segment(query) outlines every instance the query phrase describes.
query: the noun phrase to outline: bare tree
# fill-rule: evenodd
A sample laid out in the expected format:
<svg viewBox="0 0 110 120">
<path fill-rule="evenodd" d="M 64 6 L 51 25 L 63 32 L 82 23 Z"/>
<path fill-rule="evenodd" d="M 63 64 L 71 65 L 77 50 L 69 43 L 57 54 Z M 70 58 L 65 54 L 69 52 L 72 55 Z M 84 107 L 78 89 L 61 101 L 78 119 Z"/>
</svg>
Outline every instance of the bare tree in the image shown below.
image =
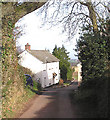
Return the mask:
<svg viewBox="0 0 110 120">
<path fill-rule="evenodd" d="M 110 11 L 110 8 L 108 6 L 110 3 L 106 1 L 106 2 L 95 1 L 91 0 L 58 0 L 50 0 L 42 7 L 42 11 L 45 11 L 45 21 L 49 21 L 47 22 L 56 24 L 60 23 L 63 23 L 64 27 L 64 31 L 68 32 L 70 37 L 74 36 L 75 33 L 79 26 L 82 27 L 82 25 L 89 25 L 93 30 L 93 32 L 97 32 L 99 29 L 98 27 L 100 23 L 104 23 L 104 21 L 106 17 L 107 13 L 108 15 Z M 49 9 L 51 9 L 51 7 L 53 12 L 50 12 Z"/>
</svg>

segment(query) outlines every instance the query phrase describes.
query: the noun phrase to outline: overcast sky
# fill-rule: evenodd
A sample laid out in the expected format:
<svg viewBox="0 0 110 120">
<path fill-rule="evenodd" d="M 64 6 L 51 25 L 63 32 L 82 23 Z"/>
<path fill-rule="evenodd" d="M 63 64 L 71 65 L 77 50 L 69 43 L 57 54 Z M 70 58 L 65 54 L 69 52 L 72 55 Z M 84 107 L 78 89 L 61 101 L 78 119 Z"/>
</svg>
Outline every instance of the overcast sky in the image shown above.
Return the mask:
<svg viewBox="0 0 110 120">
<path fill-rule="evenodd" d="M 19 36 L 21 37 L 17 39 L 17 46 L 22 46 L 20 47 L 24 50 L 26 42 L 27 43 L 29 43 L 31 45 L 31 49 L 34 50 L 42 50 L 49 49 L 51 53 L 52 52 L 55 46 L 55 44 L 59 47 L 63 46 L 61 45 L 63 44 L 67 50 L 67 51 L 71 53 L 69 55 L 71 59 L 77 59 L 76 55 L 75 57 L 76 52 L 72 49 L 75 49 L 76 42 L 76 38 L 78 38 L 78 36 L 77 34 L 75 38 L 70 41 L 66 42 L 67 38 L 66 34 L 62 34 L 62 26 L 60 25 L 54 26 L 49 29 L 47 29 L 48 25 L 42 26 L 42 20 L 40 14 L 39 15 L 37 14 L 38 10 L 35 11 L 27 15 L 20 19 L 21 20 L 16 23 L 16 26 L 21 26 L 23 30 L 23 32 L 22 36 Z"/>
</svg>

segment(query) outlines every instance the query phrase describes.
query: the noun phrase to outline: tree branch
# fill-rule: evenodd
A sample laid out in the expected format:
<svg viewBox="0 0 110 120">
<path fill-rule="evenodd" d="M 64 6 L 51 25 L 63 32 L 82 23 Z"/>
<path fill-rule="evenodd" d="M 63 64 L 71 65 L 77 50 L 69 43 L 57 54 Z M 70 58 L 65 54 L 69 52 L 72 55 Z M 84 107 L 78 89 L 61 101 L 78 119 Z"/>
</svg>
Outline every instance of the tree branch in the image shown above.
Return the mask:
<svg viewBox="0 0 110 120">
<path fill-rule="evenodd" d="M 88 4 L 83 2 L 80 2 L 80 4 L 87 6 L 88 6 Z"/>
</svg>

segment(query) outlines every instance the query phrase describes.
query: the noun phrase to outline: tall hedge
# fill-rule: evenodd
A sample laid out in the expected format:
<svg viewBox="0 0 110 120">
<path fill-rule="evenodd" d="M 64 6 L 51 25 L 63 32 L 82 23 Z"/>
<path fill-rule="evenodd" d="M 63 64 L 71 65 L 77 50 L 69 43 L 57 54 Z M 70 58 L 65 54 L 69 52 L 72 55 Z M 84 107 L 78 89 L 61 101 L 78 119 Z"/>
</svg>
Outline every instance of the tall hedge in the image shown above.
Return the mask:
<svg viewBox="0 0 110 120">
<path fill-rule="evenodd" d="M 109 52 L 108 50 L 110 49 L 108 43 L 110 39 L 109 38 L 110 36 L 106 34 L 102 31 L 96 33 L 87 30 L 90 28 L 86 27 L 86 30 L 85 30 L 80 38 L 77 43 L 77 51 L 79 52 L 78 57 L 81 62 L 82 66 L 82 83 L 79 89 L 81 91 L 86 90 L 84 91 L 92 90 L 92 93 L 94 94 L 90 94 L 90 98 L 94 99 L 92 104 L 96 103 L 94 104 L 96 105 L 97 103 L 97 116 L 106 118 L 107 116 L 108 118 L 108 90 L 109 90 L 108 86 L 108 82 L 109 66 Z M 92 95 L 94 96 L 91 96 Z"/>
</svg>

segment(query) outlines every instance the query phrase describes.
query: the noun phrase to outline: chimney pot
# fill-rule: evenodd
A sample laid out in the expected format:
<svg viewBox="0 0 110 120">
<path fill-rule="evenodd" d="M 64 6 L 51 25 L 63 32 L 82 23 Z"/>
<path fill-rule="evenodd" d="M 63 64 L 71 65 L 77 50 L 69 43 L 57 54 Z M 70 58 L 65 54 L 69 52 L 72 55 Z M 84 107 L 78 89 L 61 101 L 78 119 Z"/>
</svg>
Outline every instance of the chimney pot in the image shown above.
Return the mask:
<svg viewBox="0 0 110 120">
<path fill-rule="evenodd" d="M 30 46 L 28 42 L 25 46 L 25 50 L 30 50 Z"/>
</svg>

